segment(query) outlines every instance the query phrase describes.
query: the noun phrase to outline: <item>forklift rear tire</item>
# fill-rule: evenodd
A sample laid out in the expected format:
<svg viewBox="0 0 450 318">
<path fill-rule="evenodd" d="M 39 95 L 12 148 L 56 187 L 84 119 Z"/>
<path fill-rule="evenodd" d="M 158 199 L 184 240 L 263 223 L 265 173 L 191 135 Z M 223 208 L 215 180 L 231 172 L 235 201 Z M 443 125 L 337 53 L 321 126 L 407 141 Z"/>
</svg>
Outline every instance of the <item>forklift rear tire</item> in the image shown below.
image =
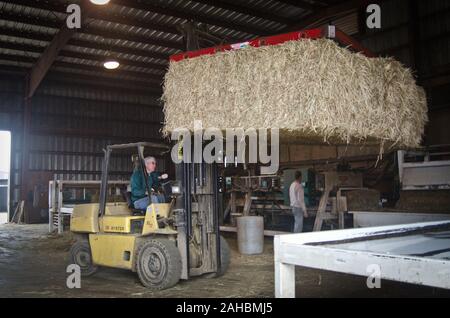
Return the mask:
<svg viewBox="0 0 450 318">
<path fill-rule="evenodd" d="M 181 256 L 178 249 L 173 242 L 167 239 L 150 239 L 141 243 L 137 252 L 137 259 L 136 270 L 140 280 L 143 285 L 148 288 L 159 290 L 170 288 L 177 284 L 180 279 L 182 267 Z"/>
<path fill-rule="evenodd" d="M 224 275 L 228 269 L 230 262 L 231 255 L 229 246 L 227 242 L 222 235 L 221 237 L 220 235 L 220 244 L 221 264 L 221 268 L 219 272 L 215 273 L 205 274 L 206 278 L 217 278 Z"/>
<path fill-rule="evenodd" d="M 80 268 L 82 276 L 89 276 L 94 274 L 99 268 L 93 264 L 91 251 L 89 243 L 87 240 L 80 240 L 73 244 L 70 250 L 70 260 L 71 264 L 77 264 Z"/>
</svg>

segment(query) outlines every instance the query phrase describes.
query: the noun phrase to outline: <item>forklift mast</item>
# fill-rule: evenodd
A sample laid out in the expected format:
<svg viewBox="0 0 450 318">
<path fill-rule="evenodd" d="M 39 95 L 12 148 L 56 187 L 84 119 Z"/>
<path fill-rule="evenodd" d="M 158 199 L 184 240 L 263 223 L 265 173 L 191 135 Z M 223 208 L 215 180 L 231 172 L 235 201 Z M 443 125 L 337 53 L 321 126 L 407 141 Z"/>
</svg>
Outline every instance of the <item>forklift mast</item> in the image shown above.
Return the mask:
<svg viewBox="0 0 450 318">
<path fill-rule="evenodd" d="M 181 279 L 188 279 L 190 275 L 199 275 L 205 272 L 220 272 L 221 268 L 220 237 L 219 223 L 218 184 L 218 173 L 217 164 L 208 164 L 204 162 L 198 163 L 189 163 L 183 162 L 176 165 L 176 178 L 181 184 L 181 195 L 176 203 L 176 210 L 179 217 L 177 229 L 178 233 L 178 247 L 180 251 L 182 260 L 182 268 Z M 200 269 L 191 268 L 189 246 L 194 234 L 192 226 L 193 206 L 193 199 L 195 203 L 196 210 L 199 215 L 197 220 L 201 220 L 205 224 L 201 224 L 202 258 L 202 265 Z M 182 26 L 182 31 L 187 51 L 198 50 L 199 46 L 198 37 L 195 26 L 191 23 L 187 23 Z"/>
<path fill-rule="evenodd" d="M 220 249 L 219 215 L 218 198 L 219 194 L 218 189 L 218 173 L 216 164 L 198 163 L 181 163 L 176 165 L 177 180 L 180 182 L 181 194 L 177 199 L 174 212 L 177 216 L 177 244 L 181 254 L 182 264 L 182 270 L 181 279 L 188 279 L 190 275 L 195 276 L 210 272 L 220 272 L 221 268 Z M 190 264 L 190 244 L 195 234 L 193 224 L 193 212 L 196 213 L 196 222 L 195 227 L 200 228 L 201 250 L 201 268 L 196 268 L 194 264 Z"/>
</svg>

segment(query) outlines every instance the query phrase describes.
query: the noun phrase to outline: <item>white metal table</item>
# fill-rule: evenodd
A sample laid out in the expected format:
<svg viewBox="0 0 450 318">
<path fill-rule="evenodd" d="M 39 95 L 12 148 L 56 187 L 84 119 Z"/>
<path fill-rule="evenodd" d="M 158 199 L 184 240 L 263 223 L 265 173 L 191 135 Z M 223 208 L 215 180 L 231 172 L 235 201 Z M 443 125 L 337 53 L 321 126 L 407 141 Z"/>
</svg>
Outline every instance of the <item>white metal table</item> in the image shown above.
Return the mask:
<svg viewBox="0 0 450 318">
<path fill-rule="evenodd" d="M 51 180 L 49 183 L 49 233 L 53 232 L 56 226 L 58 234 L 62 234 L 64 230 L 63 221 L 65 217 L 69 217 L 72 213 L 74 204 L 68 204 L 64 202 L 63 193 L 66 188 L 75 187 L 83 189 L 83 195 L 85 200 L 86 193 L 86 189 L 91 188 L 100 188 L 101 181 L 95 180 L 91 181 L 91 180 L 80 181 L 74 180 Z M 129 185 L 129 181 L 117 180 L 108 180 L 108 185 L 117 187 Z"/>
<path fill-rule="evenodd" d="M 380 278 L 390 280 L 441 288 L 450 289 L 450 221 L 440 221 L 439 222 L 417 223 L 412 224 L 308 233 L 283 235 L 277 235 L 274 239 L 275 265 L 275 297 L 290 298 L 295 297 L 295 266 L 300 266 L 364 276 L 369 276 L 367 269 L 376 264 L 380 269 Z"/>
</svg>

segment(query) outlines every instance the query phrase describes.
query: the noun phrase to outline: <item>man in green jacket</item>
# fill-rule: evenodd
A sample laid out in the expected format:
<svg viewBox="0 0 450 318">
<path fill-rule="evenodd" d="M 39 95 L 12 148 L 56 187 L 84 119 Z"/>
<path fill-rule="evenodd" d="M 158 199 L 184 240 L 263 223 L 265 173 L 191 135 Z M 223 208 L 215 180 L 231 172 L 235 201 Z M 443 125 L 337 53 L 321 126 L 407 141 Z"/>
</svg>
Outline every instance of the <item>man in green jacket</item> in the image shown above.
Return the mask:
<svg viewBox="0 0 450 318">
<path fill-rule="evenodd" d="M 136 209 L 146 209 L 150 203 L 164 203 L 165 201 L 164 195 L 153 193 L 147 194 L 147 190 L 145 182 L 145 178 L 143 173 L 139 168 L 132 173 L 130 184 L 131 184 L 131 199 L 133 204 Z M 146 157 L 144 160 L 148 176 L 148 185 L 152 192 L 158 189 L 160 182 L 160 180 L 167 179 L 168 175 L 166 174 L 160 175 L 160 173 L 156 171 L 156 159 L 153 157 Z M 150 202 L 149 195 L 151 199 Z"/>
</svg>

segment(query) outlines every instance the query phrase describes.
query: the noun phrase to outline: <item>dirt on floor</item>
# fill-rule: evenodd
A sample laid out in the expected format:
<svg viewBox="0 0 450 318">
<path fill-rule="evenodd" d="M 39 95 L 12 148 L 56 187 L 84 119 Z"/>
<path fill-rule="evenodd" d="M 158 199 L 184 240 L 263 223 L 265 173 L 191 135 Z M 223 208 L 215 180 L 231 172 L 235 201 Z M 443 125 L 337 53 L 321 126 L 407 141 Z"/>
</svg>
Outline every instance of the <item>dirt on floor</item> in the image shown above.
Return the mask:
<svg viewBox="0 0 450 318">
<path fill-rule="evenodd" d="M 139 282 L 136 274 L 126 270 L 103 268 L 93 276 L 81 279 L 81 289 L 70 289 L 66 287 L 68 254 L 73 239 L 71 233 L 66 233 L 62 236 L 47 233 L 47 225 L 25 225 L 5 224 L 0 226 L 0 297 L 165 297 L 223 297 L 227 298 L 248 297 L 266 298 L 274 296 L 273 240 L 267 237 L 263 255 L 247 256 L 238 254 L 235 234 L 225 236 L 232 250 L 232 259 L 229 270 L 223 277 L 211 279 L 201 277 L 181 282 L 171 289 L 155 292 L 144 288 Z M 366 278 L 302 268 L 297 268 L 296 275 L 297 297 L 450 297 L 450 291 L 412 285 L 383 281 L 380 290 L 371 290 L 366 287 Z"/>
</svg>

